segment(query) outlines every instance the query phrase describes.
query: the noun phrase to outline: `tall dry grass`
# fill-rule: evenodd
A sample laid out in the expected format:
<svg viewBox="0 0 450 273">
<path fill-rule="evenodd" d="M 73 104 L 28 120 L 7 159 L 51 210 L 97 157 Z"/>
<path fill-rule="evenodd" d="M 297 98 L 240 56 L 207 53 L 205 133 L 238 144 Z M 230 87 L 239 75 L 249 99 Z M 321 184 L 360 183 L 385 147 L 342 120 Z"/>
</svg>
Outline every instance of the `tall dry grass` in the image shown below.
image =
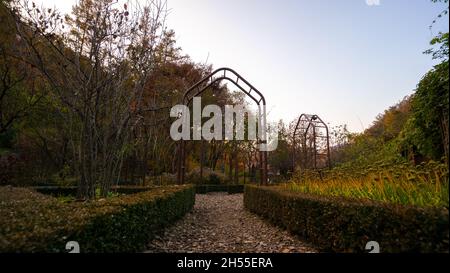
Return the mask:
<svg viewBox="0 0 450 273">
<path fill-rule="evenodd" d="M 291 190 L 306 193 L 368 199 L 378 201 L 409 205 L 423 206 L 448 207 L 449 201 L 449 174 L 447 165 L 432 161 L 415 167 L 405 164 L 398 164 L 392 165 L 382 164 L 374 165 L 362 170 L 349 167 L 341 168 L 336 168 L 319 173 L 311 171 L 296 173 L 289 183 L 283 185 Z"/>
</svg>

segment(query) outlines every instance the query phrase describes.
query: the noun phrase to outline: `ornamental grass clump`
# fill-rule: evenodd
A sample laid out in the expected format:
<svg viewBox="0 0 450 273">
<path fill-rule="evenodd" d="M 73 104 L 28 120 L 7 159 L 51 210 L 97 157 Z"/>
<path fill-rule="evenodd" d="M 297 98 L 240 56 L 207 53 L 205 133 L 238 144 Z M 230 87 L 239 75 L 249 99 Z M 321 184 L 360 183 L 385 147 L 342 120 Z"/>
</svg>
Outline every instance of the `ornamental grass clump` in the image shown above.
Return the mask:
<svg viewBox="0 0 450 273">
<path fill-rule="evenodd" d="M 448 168 L 445 164 L 432 161 L 415 167 L 405 164 L 399 164 L 395 165 L 381 164 L 371 166 L 363 170 L 353 169 L 350 167 L 335 168 L 331 170 L 327 170 L 320 173 L 312 171 L 297 172 L 288 184 L 284 185 L 289 189 L 295 191 L 314 194 L 336 196 L 365 199 L 394 203 L 405 205 L 448 207 L 449 201 L 449 183 Z"/>
</svg>

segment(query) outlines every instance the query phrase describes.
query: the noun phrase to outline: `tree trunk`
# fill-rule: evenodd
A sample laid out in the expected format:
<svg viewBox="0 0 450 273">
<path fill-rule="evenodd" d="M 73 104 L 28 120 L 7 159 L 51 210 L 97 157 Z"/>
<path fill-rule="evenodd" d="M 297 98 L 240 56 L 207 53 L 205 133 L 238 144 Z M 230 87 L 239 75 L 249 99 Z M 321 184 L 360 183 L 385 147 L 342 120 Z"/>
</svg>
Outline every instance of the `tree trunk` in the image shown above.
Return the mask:
<svg viewBox="0 0 450 273">
<path fill-rule="evenodd" d="M 449 152 L 449 118 L 448 113 L 444 113 L 442 118 L 441 119 L 441 129 L 443 144 L 444 149 L 444 153 L 446 164 L 448 164 Z"/>
</svg>

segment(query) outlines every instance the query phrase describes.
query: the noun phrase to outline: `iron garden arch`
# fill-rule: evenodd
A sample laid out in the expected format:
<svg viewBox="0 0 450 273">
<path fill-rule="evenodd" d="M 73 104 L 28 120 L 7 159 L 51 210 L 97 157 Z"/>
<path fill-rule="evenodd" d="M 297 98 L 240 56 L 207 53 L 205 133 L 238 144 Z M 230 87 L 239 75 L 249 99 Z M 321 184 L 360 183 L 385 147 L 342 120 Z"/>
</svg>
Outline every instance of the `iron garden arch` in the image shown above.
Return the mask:
<svg viewBox="0 0 450 273">
<path fill-rule="evenodd" d="M 293 141 L 293 150 L 292 161 L 293 171 L 295 171 L 296 165 L 296 140 L 299 133 L 301 137 L 301 144 L 302 152 L 304 156 L 304 162 L 301 162 L 302 168 L 307 170 L 308 166 L 307 162 L 309 153 L 308 150 L 312 150 L 313 169 L 319 169 L 318 162 L 320 159 L 325 157 L 325 167 L 331 168 L 330 150 L 329 141 L 329 132 L 328 127 L 324 121 L 317 115 L 313 114 L 301 114 L 297 121 L 292 137 Z M 312 133 L 311 137 L 312 139 L 312 147 L 307 147 L 308 133 Z M 325 129 L 325 135 L 318 135 L 316 129 Z M 319 148 L 317 139 L 325 140 L 322 144 L 322 149 Z"/>
<path fill-rule="evenodd" d="M 266 130 L 267 126 L 266 115 L 266 100 L 262 93 L 259 91 L 239 74 L 230 68 L 219 68 L 206 76 L 188 89 L 183 96 L 183 105 L 188 106 L 194 98 L 200 95 L 215 83 L 223 80 L 227 80 L 231 82 L 255 102 L 258 107 L 258 124 L 259 132 L 263 132 L 257 134 L 257 144 L 263 144 L 267 143 L 267 137 Z M 177 169 L 177 179 L 179 184 L 184 184 L 185 180 L 185 140 L 181 139 L 179 145 L 180 156 L 179 157 Z M 267 184 L 267 172 L 268 168 L 267 163 L 267 151 L 259 149 L 260 184 Z M 243 83 L 250 89 L 247 89 L 239 83 Z"/>
</svg>

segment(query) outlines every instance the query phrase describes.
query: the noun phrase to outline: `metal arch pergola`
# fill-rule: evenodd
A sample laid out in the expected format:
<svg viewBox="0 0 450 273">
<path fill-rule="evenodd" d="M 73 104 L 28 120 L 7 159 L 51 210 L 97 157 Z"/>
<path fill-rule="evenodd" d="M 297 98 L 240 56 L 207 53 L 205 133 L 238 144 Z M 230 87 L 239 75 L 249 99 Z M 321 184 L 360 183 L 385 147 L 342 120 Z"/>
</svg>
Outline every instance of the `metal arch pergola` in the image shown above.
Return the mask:
<svg viewBox="0 0 450 273">
<path fill-rule="evenodd" d="M 317 115 L 313 114 L 301 114 L 297 121 L 296 126 L 293 133 L 293 154 L 292 159 L 293 171 L 295 171 L 296 163 L 296 139 L 299 133 L 302 137 L 302 142 L 303 152 L 305 156 L 305 161 L 303 165 L 304 168 L 307 168 L 307 156 L 308 155 L 307 140 L 308 134 L 311 128 L 312 130 L 313 169 L 318 169 L 318 157 L 322 156 L 326 156 L 326 167 L 331 168 L 330 150 L 329 143 L 329 132 L 328 127 L 324 121 Z M 325 139 L 325 153 L 318 153 L 317 138 Z M 316 128 L 320 128 L 325 129 L 325 136 L 317 135 Z"/>
<path fill-rule="evenodd" d="M 206 76 L 187 90 L 183 97 L 183 104 L 189 106 L 194 97 L 197 97 L 210 87 L 215 83 L 224 80 L 230 81 L 255 102 L 258 106 L 258 129 L 260 133 L 257 134 L 257 144 L 263 144 L 267 143 L 266 129 L 266 100 L 260 91 L 259 91 L 235 71 L 229 68 L 219 68 Z M 180 158 L 179 156 L 177 175 L 178 183 L 184 184 L 185 180 L 185 140 L 181 139 L 180 142 Z M 260 159 L 260 184 L 267 184 L 267 172 L 268 168 L 267 163 L 267 151 L 259 151 Z M 239 82 L 245 83 L 249 89 L 245 89 Z"/>
</svg>

